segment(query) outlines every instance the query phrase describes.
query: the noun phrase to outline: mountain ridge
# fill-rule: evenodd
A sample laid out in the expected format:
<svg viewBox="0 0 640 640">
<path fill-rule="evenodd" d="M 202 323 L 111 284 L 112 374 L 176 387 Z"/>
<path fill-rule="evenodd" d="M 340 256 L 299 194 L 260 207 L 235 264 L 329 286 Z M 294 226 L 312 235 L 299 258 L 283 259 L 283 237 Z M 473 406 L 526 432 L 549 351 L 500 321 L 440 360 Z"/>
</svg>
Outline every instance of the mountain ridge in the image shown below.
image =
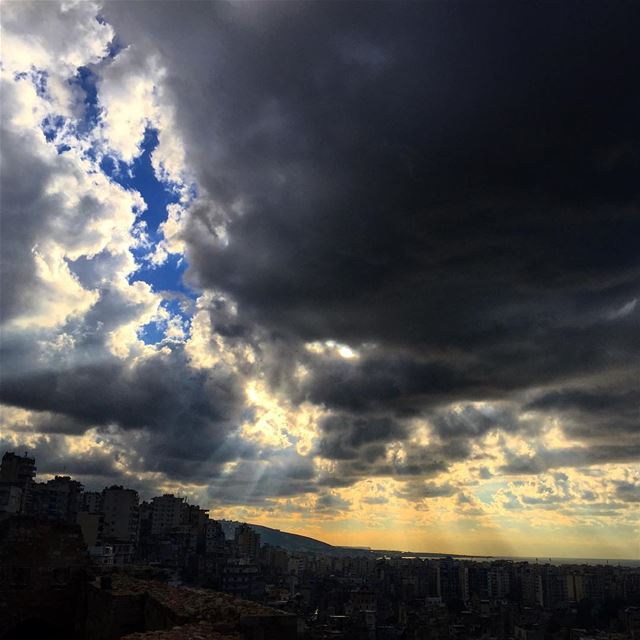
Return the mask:
<svg viewBox="0 0 640 640">
<path fill-rule="evenodd" d="M 335 546 L 308 536 L 283 531 L 262 525 L 229 520 L 219 520 L 220 523 L 227 539 L 233 539 L 235 528 L 241 524 L 246 524 L 261 535 L 261 543 L 281 547 L 289 551 L 308 551 L 330 553 L 340 552 L 343 548 Z"/>
</svg>

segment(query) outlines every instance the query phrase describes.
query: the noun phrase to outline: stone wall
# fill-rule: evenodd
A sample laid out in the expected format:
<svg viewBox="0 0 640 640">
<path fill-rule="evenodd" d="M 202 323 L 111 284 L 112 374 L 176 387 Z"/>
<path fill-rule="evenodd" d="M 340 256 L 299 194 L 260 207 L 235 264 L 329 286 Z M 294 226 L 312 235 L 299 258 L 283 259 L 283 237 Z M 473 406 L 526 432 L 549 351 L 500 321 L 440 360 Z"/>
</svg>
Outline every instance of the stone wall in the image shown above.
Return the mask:
<svg viewBox="0 0 640 640">
<path fill-rule="evenodd" d="M 145 605 L 146 595 L 143 591 L 139 592 L 113 590 L 97 581 L 87 586 L 86 601 L 86 614 L 84 628 L 84 637 L 88 640 L 115 640 L 127 634 L 145 629 Z"/>
<path fill-rule="evenodd" d="M 82 604 L 82 589 L 85 582 L 89 561 L 80 528 L 76 525 L 59 522 L 41 521 L 27 516 L 15 516 L 0 522 L 0 638 L 11 637 L 19 628 L 25 638 L 30 628 L 47 629 L 50 636 L 61 635 L 70 639 L 82 637 L 76 625 L 85 613 Z"/>
</svg>

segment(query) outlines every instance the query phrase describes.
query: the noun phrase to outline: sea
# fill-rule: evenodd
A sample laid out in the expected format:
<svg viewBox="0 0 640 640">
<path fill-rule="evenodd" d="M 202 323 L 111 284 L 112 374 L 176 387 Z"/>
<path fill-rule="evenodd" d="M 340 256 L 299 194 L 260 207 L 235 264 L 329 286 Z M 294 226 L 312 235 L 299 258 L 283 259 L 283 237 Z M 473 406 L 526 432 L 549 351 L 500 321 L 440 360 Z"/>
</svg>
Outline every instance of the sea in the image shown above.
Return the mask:
<svg viewBox="0 0 640 640">
<path fill-rule="evenodd" d="M 479 562 L 486 562 L 502 560 L 516 562 L 525 562 L 542 564 L 563 565 L 590 565 L 594 566 L 601 565 L 620 566 L 640 568 L 640 559 L 617 559 L 593 558 L 542 557 L 497 556 L 480 556 L 438 555 L 435 554 L 423 555 L 416 554 L 412 557 L 419 557 L 422 559 L 433 559 L 450 557 L 459 560 L 465 560 Z M 408 557 L 414 554 L 407 554 Z"/>
</svg>

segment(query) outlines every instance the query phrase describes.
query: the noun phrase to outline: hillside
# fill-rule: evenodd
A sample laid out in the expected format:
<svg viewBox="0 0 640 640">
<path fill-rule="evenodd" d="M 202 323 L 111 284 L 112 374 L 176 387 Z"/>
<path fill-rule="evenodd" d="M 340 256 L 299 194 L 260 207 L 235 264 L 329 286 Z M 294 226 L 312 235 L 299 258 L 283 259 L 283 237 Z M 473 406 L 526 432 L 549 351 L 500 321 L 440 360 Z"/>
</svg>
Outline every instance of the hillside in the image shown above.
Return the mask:
<svg viewBox="0 0 640 640">
<path fill-rule="evenodd" d="M 317 552 L 331 554 L 340 554 L 345 553 L 347 549 L 340 547 L 336 547 L 327 543 L 302 535 L 290 533 L 260 525 L 248 523 L 261 537 L 261 543 L 281 547 L 292 552 Z M 235 528 L 241 523 L 236 521 L 220 520 L 224 532 L 227 539 L 233 539 Z"/>
</svg>

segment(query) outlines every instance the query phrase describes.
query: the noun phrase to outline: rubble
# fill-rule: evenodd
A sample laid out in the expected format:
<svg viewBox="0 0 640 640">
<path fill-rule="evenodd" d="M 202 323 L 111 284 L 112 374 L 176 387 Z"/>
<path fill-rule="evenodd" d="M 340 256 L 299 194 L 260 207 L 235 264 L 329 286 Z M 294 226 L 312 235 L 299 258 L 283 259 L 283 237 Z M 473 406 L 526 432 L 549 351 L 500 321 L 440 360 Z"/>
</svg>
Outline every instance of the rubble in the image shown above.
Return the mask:
<svg viewBox="0 0 640 640">
<path fill-rule="evenodd" d="M 239 599 L 229 594 L 200 589 L 181 587 L 173 587 L 161 582 L 152 580 L 143 580 L 123 575 L 115 574 L 112 579 L 112 591 L 119 595 L 136 595 L 147 594 L 158 603 L 172 611 L 175 615 L 192 620 L 205 621 L 235 625 L 239 623 L 240 619 L 249 616 L 286 616 L 284 612 L 250 601 Z"/>
<path fill-rule="evenodd" d="M 201 622 L 196 624 L 189 624 L 167 630 L 154 631 L 133 633 L 123 637 L 122 640 L 241 640 L 241 636 L 234 632 L 223 633 L 217 630 L 216 625 L 205 622 Z"/>
<path fill-rule="evenodd" d="M 155 638 L 170 640 L 235 640 L 274 637 L 286 640 L 298 637 L 298 620 L 296 616 L 224 593 L 185 587 L 174 587 L 159 581 L 138 579 L 124 574 L 112 574 L 95 581 L 90 588 L 87 616 L 89 622 L 86 635 L 89 640 L 100 638 L 108 640 L 125 637 L 130 640 Z"/>
</svg>

